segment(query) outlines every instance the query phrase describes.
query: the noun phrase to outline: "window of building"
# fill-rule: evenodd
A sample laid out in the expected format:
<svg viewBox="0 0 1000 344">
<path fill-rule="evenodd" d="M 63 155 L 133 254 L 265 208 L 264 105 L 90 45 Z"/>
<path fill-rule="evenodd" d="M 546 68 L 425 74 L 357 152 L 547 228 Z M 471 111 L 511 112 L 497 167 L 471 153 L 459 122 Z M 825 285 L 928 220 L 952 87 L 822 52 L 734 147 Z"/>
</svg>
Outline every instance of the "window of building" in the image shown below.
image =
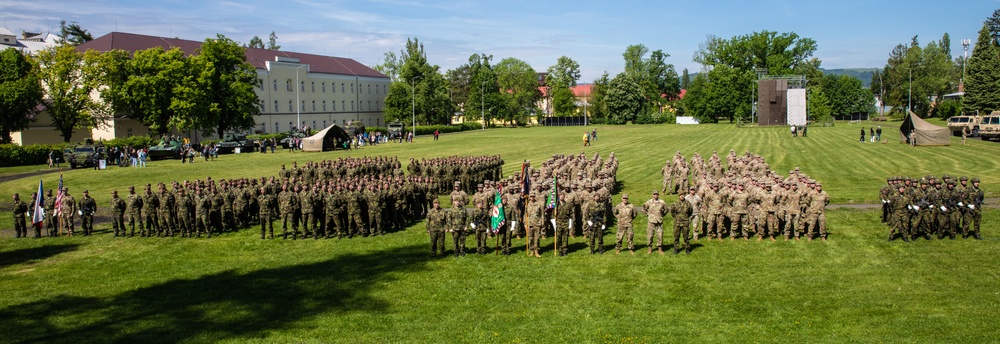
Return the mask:
<svg viewBox="0 0 1000 344">
<path fill-rule="evenodd" d="M 306 110 L 305 105 L 305 101 L 300 101 L 300 111 L 304 111 Z"/>
<path fill-rule="evenodd" d="M 288 104 L 288 108 L 289 110 L 287 111 L 294 111 L 293 104 L 294 103 L 290 100 L 289 100 Z"/>
<path fill-rule="evenodd" d="M 275 133 L 276 133 L 280 132 L 279 125 L 279 124 L 280 123 L 276 122 L 274 124 L 275 129 Z"/>
<path fill-rule="evenodd" d="M 311 92 L 315 93 L 315 82 L 311 82 Z"/>
<path fill-rule="evenodd" d="M 343 101 L 342 99 L 342 111 L 347 111 L 346 108 L 346 101 Z"/>
<path fill-rule="evenodd" d="M 322 102 L 322 109 L 323 111 L 327 111 L 327 104 L 325 100 L 323 101 Z"/>
<path fill-rule="evenodd" d="M 323 120 L 323 128 L 326 128 L 327 126 L 327 121 L 325 120 Z"/>
<path fill-rule="evenodd" d="M 355 111 L 356 110 L 355 105 L 355 103 L 352 99 L 351 103 L 352 107 L 351 105 L 351 111 Z"/>
<path fill-rule="evenodd" d="M 318 128 L 316 126 L 316 122 L 314 119 L 312 122 L 312 128 L 314 129 Z"/>
<path fill-rule="evenodd" d="M 321 85 L 322 92 L 324 93 L 326 92 L 325 83 L 324 81 Z"/>
<path fill-rule="evenodd" d="M 291 84 L 291 80 L 289 79 L 290 80 L 286 80 L 286 90 L 290 92 L 293 91 Z"/>
<path fill-rule="evenodd" d="M 368 109 L 369 111 L 372 110 L 371 103 L 371 101 L 368 101 Z"/>
<path fill-rule="evenodd" d="M 278 102 L 276 99 L 274 102 L 274 111 L 277 112 L 279 111 L 279 107 Z"/>
<path fill-rule="evenodd" d="M 341 84 L 342 88 L 342 93 L 346 93 L 345 88 L 345 83 L 343 83 Z"/>
<path fill-rule="evenodd" d="M 312 111 L 316 111 L 316 103 L 314 99 L 312 102 Z"/>
<path fill-rule="evenodd" d="M 367 87 L 368 94 L 371 94 L 371 84 L 368 84 Z"/>
<path fill-rule="evenodd" d="M 388 86 L 384 85 L 383 86 L 383 94 L 387 94 L 387 90 L 386 87 Z"/>
<path fill-rule="evenodd" d="M 274 91 L 277 91 L 278 89 L 278 85 L 277 80 L 273 80 L 273 85 Z"/>
<path fill-rule="evenodd" d="M 352 82 L 352 89 L 351 87 L 352 91 L 352 94 L 355 93 L 355 86 Z"/>
<path fill-rule="evenodd" d="M 305 92 L 304 83 L 304 81 L 300 81 L 300 92 Z"/>
</svg>

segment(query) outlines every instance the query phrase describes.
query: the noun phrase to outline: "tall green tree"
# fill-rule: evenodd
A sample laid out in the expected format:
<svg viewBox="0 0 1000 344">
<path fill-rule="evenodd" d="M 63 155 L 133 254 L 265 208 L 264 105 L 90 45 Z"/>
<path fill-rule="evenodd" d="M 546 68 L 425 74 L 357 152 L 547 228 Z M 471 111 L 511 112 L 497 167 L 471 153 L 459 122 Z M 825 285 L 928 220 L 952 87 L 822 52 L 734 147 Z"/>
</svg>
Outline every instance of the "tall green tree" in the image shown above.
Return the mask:
<svg viewBox="0 0 1000 344">
<path fill-rule="evenodd" d="M 579 63 L 566 56 L 561 56 L 555 65 L 549 67 L 547 71 L 546 80 L 546 85 L 549 90 L 549 95 L 552 106 L 553 115 L 558 116 L 572 116 L 576 114 L 575 96 L 570 88 L 577 85 L 577 81 L 580 77 Z"/>
<path fill-rule="evenodd" d="M 126 100 L 131 117 L 147 125 L 154 134 L 165 135 L 172 129 L 191 129 L 193 120 L 184 119 L 177 109 L 183 103 L 180 99 L 181 89 L 194 87 L 190 64 L 184 53 L 177 48 L 165 51 L 160 46 L 144 50 L 136 51 L 131 60 L 130 76 L 118 91 L 122 93 Z"/>
<path fill-rule="evenodd" d="M 684 68 L 682 72 L 681 81 L 681 89 L 687 89 L 690 87 L 691 83 L 691 78 L 689 74 L 688 68 Z"/>
<path fill-rule="evenodd" d="M 37 57 L 40 73 L 40 81 L 46 86 L 47 96 L 44 101 L 52 118 L 53 126 L 61 135 L 65 142 L 70 142 L 74 129 L 87 129 L 102 124 L 94 115 L 96 106 L 91 97 L 93 86 L 92 81 L 84 71 L 83 54 L 77 51 L 73 45 L 61 45 L 48 49 L 39 51 Z"/>
<path fill-rule="evenodd" d="M 256 69 L 246 61 L 245 49 L 237 43 L 221 34 L 215 38 L 205 39 L 197 55 L 190 58 L 195 67 L 191 76 L 204 95 L 191 94 L 185 99 L 195 99 L 202 97 L 203 105 L 189 105 L 188 111 L 193 111 L 202 106 L 206 109 L 204 117 L 193 118 L 189 126 L 208 132 L 214 131 L 221 138 L 225 132 L 247 130 L 253 128 L 255 124 L 254 117 L 260 113 L 260 102 L 254 90 L 260 83 Z"/>
<path fill-rule="evenodd" d="M 456 109 L 463 110 L 471 91 L 471 69 L 469 64 L 465 63 L 453 69 L 446 71 L 445 76 L 448 87 L 449 96 Z"/>
<path fill-rule="evenodd" d="M 645 103 L 659 111 L 663 106 L 669 99 L 675 99 L 680 91 L 679 79 L 673 65 L 666 62 L 666 58 L 670 56 L 661 50 L 653 51 L 647 59 L 646 54 L 649 50 L 641 44 L 628 46 L 623 54 L 625 61 L 625 73 L 630 75 L 639 85 L 643 95 L 648 101 Z"/>
<path fill-rule="evenodd" d="M 484 120 L 489 121 L 495 117 L 494 113 L 500 111 L 503 105 L 500 95 L 496 72 L 491 64 L 492 55 L 478 54 L 474 54 L 469 57 L 470 75 L 469 95 L 465 104 L 464 113 L 466 119 L 477 120 Z"/>
<path fill-rule="evenodd" d="M 609 115 L 609 123 L 616 124 L 623 124 L 629 122 L 635 122 L 636 118 L 644 111 L 646 111 L 645 106 L 646 98 L 643 94 L 641 87 L 629 73 L 621 73 L 610 81 L 607 92 L 606 102 Z"/>
<path fill-rule="evenodd" d="M 954 72 L 954 64 L 948 53 L 949 49 L 942 47 L 948 39 L 946 35 L 939 41 L 932 41 L 921 48 L 918 39 L 915 35 L 909 45 L 899 44 L 893 49 L 881 74 L 880 86 L 886 90 L 886 104 L 905 112 L 908 106 L 912 106 L 912 111 L 922 117 L 929 116 L 932 107 L 931 98 L 940 99 L 945 94 L 955 91 L 957 87 L 957 76 Z"/>
<path fill-rule="evenodd" d="M 506 123 L 518 124 L 527 122 L 527 117 L 537 111 L 536 105 L 541 96 L 537 83 L 538 74 L 526 61 L 510 57 L 500 61 L 495 67 L 500 92 L 499 94 L 504 104 L 501 108 L 500 117 Z"/>
<path fill-rule="evenodd" d="M 418 124 L 449 124 L 455 109 L 449 98 L 449 92 L 446 81 L 440 71 L 440 67 L 436 65 L 430 65 L 427 60 L 423 45 L 416 38 L 408 39 L 405 48 L 401 50 L 399 57 L 403 63 L 400 69 L 400 81 L 408 86 L 415 84 L 416 99 L 418 99 L 416 106 Z M 397 106 L 406 103 L 401 99 L 388 99 L 394 97 L 398 97 L 402 94 L 390 92 L 386 100 L 386 107 Z"/>
<path fill-rule="evenodd" d="M 0 52 L 0 144 L 12 143 L 11 132 L 19 131 L 27 128 L 36 110 L 37 106 L 41 102 L 43 91 L 37 75 L 38 71 L 32 60 L 18 49 L 5 49 Z"/>
<path fill-rule="evenodd" d="M 807 100 L 807 109 L 809 117 L 814 121 L 825 122 L 829 120 L 833 112 L 831 108 L 829 100 L 823 91 L 823 86 L 818 86 L 809 87 L 807 91 L 808 95 Z"/>
<path fill-rule="evenodd" d="M 264 49 L 265 47 L 263 40 L 258 36 L 255 35 L 255 36 L 251 38 L 247 47 L 250 48 L 260 49 Z"/>
<path fill-rule="evenodd" d="M 267 43 L 266 48 L 268 50 L 274 50 L 276 51 L 281 49 L 281 45 L 277 45 L 277 37 L 276 32 L 272 31 L 269 36 L 269 39 Z"/>
<path fill-rule="evenodd" d="M 393 81 L 397 81 L 399 77 L 399 73 L 402 66 L 402 63 L 395 53 L 391 51 L 384 53 L 383 62 L 376 65 L 372 68 L 389 77 L 391 82 Z"/>
<path fill-rule="evenodd" d="M 964 111 L 978 111 L 982 114 L 987 114 L 993 111 L 1000 110 L 1000 51 L 991 33 L 989 24 L 984 24 L 979 34 L 971 56 L 969 57 L 965 79 L 965 94 L 962 100 Z"/>
<path fill-rule="evenodd" d="M 60 20 L 60 36 L 63 37 L 65 43 L 75 46 L 91 41 L 93 38 L 92 34 L 87 30 L 83 29 L 80 25 L 75 22 L 67 24 L 65 20 Z"/>
<path fill-rule="evenodd" d="M 593 92 L 588 100 L 590 104 L 589 112 L 593 123 L 606 123 L 609 121 L 609 117 L 607 103 L 607 94 L 610 83 L 609 74 L 605 71 L 602 76 L 594 80 L 593 85 Z"/>
</svg>

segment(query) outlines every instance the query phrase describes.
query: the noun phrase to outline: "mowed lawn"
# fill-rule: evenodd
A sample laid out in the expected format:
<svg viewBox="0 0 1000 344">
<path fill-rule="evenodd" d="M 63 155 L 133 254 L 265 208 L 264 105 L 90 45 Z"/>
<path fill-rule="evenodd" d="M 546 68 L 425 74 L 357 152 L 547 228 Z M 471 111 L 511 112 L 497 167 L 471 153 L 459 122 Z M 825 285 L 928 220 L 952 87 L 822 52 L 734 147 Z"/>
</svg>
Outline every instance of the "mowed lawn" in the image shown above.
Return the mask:
<svg viewBox="0 0 1000 344">
<path fill-rule="evenodd" d="M 256 227 L 210 239 L 152 238 L 115 239 L 103 223 L 94 237 L 14 239 L 9 215 L 0 219 L 0 342 L 248 342 L 271 343 L 300 342 L 669 342 L 692 341 L 759 342 L 991 342 L 1000 340 L 1000 331 L 994 323 L 999 314 L 997 210 L 984 211 L 983 241 L 964 240 L 885 242 L 887 230 L 879 221 L 879 211 L 845 209 L 828 212 L 829 242 L 698 241 L 691 256 L 635 254 L 591 256 L 581 238 L 573 239 L 569 257 L 553 258 L 551 237 L 543 243 L 543 258 L 526 258 L 521 239 L 514 255 L 430 258 L 423 222 L 383 237 L 338 240 L 260 241 Z M 795 167 L 822 182 L 835 203 L 878 203 L 877 192 L 889 175 L 964 175 L 981 177 L 988 197 L 996 197 L 999 144 L 972 139 L 964 147 L 956 137 L 950 147 L 910 147 L 899 143 L 898 123 L 882 123 L 886 145 L 858 142 L 860 127 L 840 123 L 835 127 L 810 129 L 808 137 L 791 138 L 786 128 L 736 128 L 731 125 L 597 126 L 599 140 L 591 147 L 582 147 L 582 127 L 498 129 L 442 135 L 440 142 L 419 136 L 414 144 L 390 144 L 347 152 L 227 155 L 209 162 L 156 161 L 145 169 L 71 170 L 63 176 L 77 198 L 88 188 L 104 209 L 112 189 L 127 192 L 127 186 L 190 179 L 271 176 L 284 164 L 348 156 L 381 155 L 398 157 L 405 164 L 410 157 L 501 154 L 506 161 L 505 173 L 514 173 L 526 158 L 537 166 L 553 154 L 616 154 L 620 161 L 618 203 L 623 192 L 639 205 L 660 185 L 659 169 L 678 150 L 684 155 L 751 151 L 762 155 L 780 175 Z M 56 186 L 58 172 L 0 183 L 0 194 L 29 196 L 41 177 L 47 188 Z M 637 248 L 645 251 L 645 217 L 635 220 Z M 0 176 L 45 168 L 0 169 Z M 613 252 L 614 233 L 607 231 L 604 244 Z"/>
</svg>

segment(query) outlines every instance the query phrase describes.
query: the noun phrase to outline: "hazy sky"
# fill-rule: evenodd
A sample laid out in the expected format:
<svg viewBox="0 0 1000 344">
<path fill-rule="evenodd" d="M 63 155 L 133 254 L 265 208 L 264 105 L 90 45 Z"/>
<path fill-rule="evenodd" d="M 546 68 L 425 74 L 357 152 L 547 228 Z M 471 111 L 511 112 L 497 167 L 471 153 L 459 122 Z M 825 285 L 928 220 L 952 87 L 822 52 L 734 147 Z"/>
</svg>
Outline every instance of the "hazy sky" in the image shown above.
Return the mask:
<svg viewBox="0 0 1000 344">
<path fill-rule="evenodd" d="M 283 50 L 354 58 L 367 65 L 378 64 L 386 51 L 400 51 L 408 37 L 417 37 L 424 43 L 430 62 L 448 70 L 466 62 L 471 53 L 492 54 L 495 61 L 512 56 L 526 61 L 541 72 L 565 54 L 580 63 L 583 82 L 590 82 L 606 70 L 613 76 L 624 68 L 621 54 L 627 45 L 642 43 L 652 50 L 661 49 L 671 55 L 667 62 L 674 64 L 679 74 L 684 67 L 694 72 L 702 68 L 690 59 L 709 34 L 724 38 L 765 30 L 795 33 L 818 41 L 817 56 L 825 69 L 883 67 L 891 49 L 917 35 L 922 45 L 947 33 L 951 36 L 953 55 L 962 55 L 962 38 L 975 39 L 983 21 L 1000 7 L 1000 0 L 915 1 L 877 0 L 869 1 L 847 0 L 836 1 L 788 0 L 729 1 L 532 1 L 286 0 L 210 0 L 194 1 L 90 0 L 80 1 L 46 0 L 20 1 L 0 0 L 3 25 L 11 31 L 58 31 L 59 19 L 77 22 L 96 37 L 115 31 L 199 40 L 221 33 L 242 43 L 257 35 L 266 40 L 269 33 L 275 30 Z"/>
</svg>

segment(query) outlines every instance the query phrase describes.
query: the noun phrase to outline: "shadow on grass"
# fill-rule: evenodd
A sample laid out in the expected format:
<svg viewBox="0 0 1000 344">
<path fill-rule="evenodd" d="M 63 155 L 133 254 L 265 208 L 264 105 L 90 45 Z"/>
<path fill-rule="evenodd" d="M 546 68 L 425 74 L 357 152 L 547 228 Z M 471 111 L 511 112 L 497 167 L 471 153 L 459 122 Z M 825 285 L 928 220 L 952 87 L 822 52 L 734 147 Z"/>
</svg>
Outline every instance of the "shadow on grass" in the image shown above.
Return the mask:
<svg viewBox="0 0 1000 344">
<path fill-rule="evenodd" d="M 325 314 L 363 313 L 382 312 L 391 304 L 371 295 L 377 286 L 395 280 L 395 273 L 416 271 L 426 268 L 426 246 L 408 246 L 363 254 L 345 255 L 321 262 L 242 273 L 227 271 L 188 280 L 174 280 L 105 298 L 63 295 L 47 300 L 13 306 L 0 310 L 0 333 L 4 333 L 4 342 L 25 343 L 50 342 L 115 342 L 136 343 L 149 342 L 214 341 L 237 338 L 262 338 L 270 330 L 297 327 L 296 322 Z"/>
<path fill-rule="evenodd" d="M 65 244 L 61 245 L 48 245 L 39 247 L 20 249 L 12 251 L 0 252 L 0 268 L 4 268 L 13 265 L 20 264 L 36 260 L 46 259 L 59 254 L 76 250 L 80 246 L 77 244 Z M 33 240 L 31 239 L 16 239 L 19 240 Z"/>
</svg>

